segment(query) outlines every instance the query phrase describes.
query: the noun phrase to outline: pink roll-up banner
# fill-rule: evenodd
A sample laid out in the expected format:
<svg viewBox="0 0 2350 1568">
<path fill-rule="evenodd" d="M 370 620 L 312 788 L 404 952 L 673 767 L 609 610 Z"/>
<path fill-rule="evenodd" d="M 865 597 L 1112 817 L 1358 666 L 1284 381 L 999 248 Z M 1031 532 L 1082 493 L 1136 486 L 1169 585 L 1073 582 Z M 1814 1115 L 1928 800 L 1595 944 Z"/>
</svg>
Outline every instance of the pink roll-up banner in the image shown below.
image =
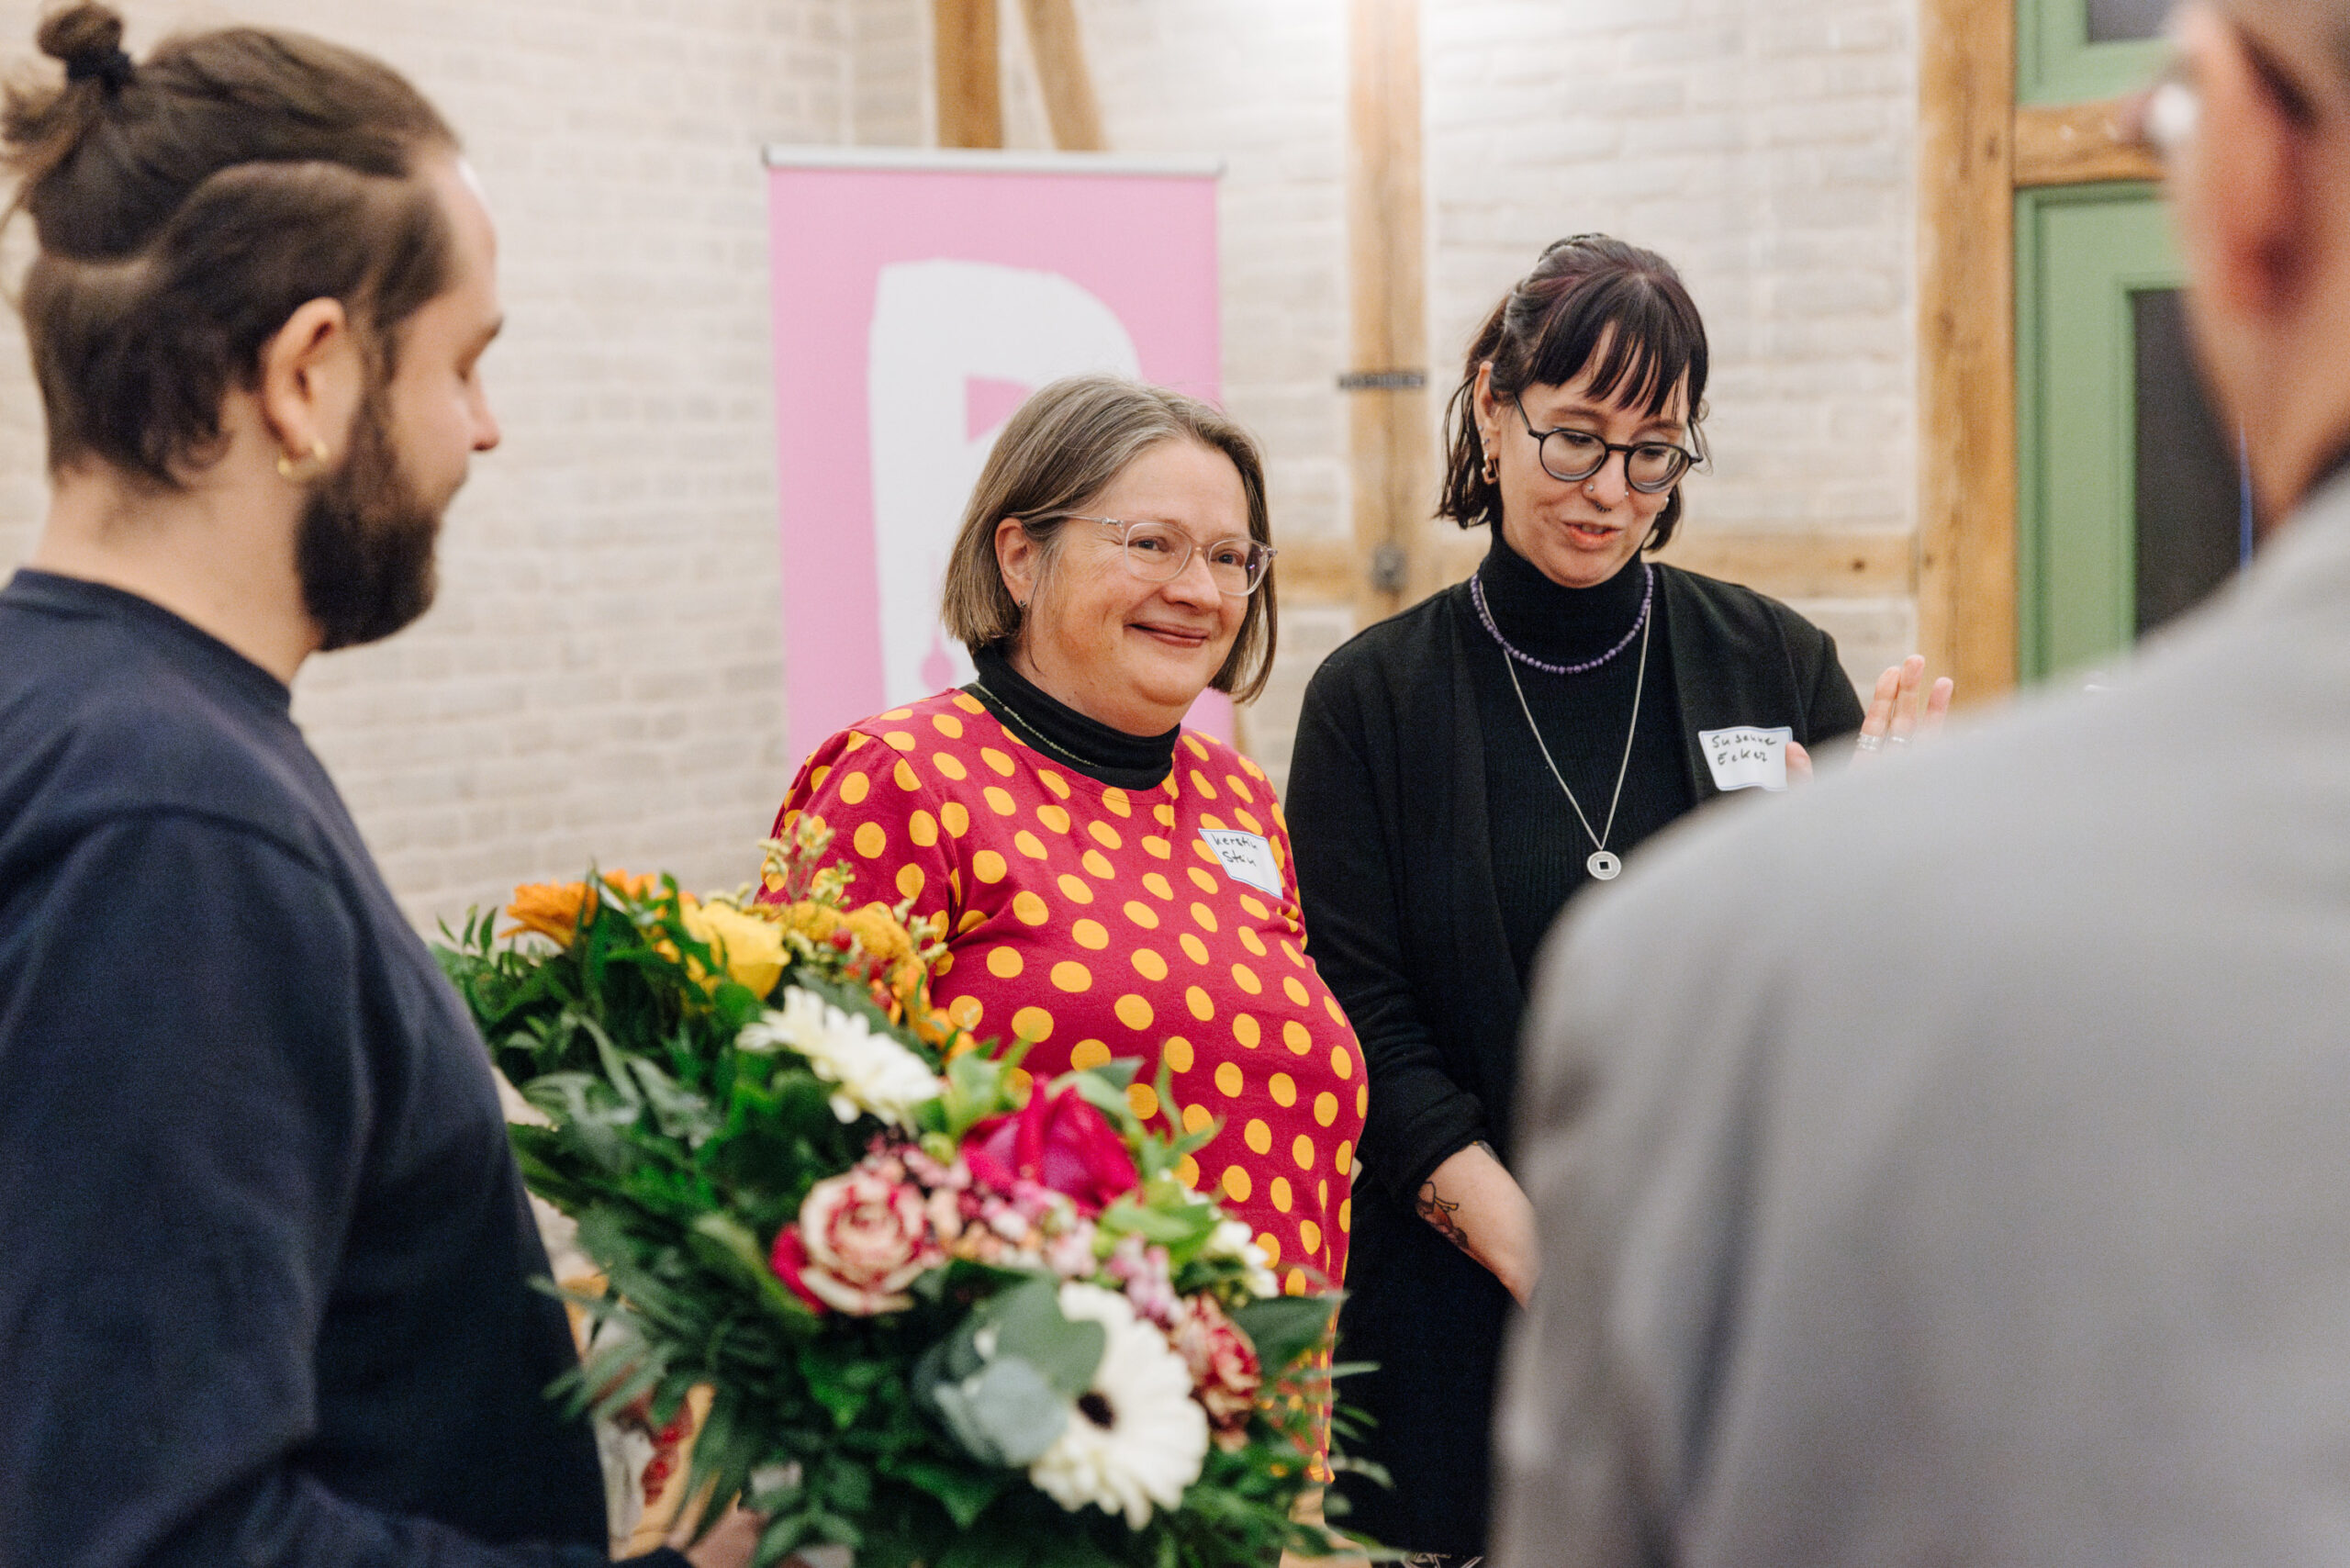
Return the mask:
<svg viewBox="0 0 2350 1568">
<path fill-rule="evenodd" d="M 1215 164 L 1153 162 L 1106 155 L 828 148 L 768 148 L 788 735 L 795 762 L 848 722 L 971 679 L 969 658 L 939 622 L 945 560 L 970 490 L 1001 428 L 1030 390 L 1067 374 L 1114 371 L 1213 400 L 1220 392 Z M 1230 700 L 1210 691 L 1186 722 L 1225 739 L 1235 733 Z"/>
</svg>

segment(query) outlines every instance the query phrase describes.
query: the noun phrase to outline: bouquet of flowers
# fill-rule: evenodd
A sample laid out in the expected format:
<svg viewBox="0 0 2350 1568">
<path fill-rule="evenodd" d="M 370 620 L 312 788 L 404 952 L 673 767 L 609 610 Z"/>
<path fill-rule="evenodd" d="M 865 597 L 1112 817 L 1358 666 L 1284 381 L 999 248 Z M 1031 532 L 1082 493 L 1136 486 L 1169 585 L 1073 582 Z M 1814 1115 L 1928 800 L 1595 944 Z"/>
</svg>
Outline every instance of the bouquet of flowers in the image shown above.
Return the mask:
<svg viewBox="0 0 2350 1568">
<path fill-rule="evenodd" d="M 929 1004 L 943 932 L 898 910 L 847 908 L 845 868 L 818 869 L 829 834 L 805 821 L 792 839 L 769 844 L 762 893 L 695 899 L 670 879 L 612 875 L 518 890 L 505 935 L 478 914 L 439 951 L 504 1073 L 549 1124 L 511 1129 L 528 1184 L 578 1223 L 579 1246 L 606 1271 L 607 1292 L 571 1299 L 599 1321 L 592 1350 L 563 1392 L 581 1406 L 673 1421 L 697 1389 L 709 1401 L 686 1486 L 693 1497 L 736 1497 L 770 1517 L 757 1561 L 770 1563 L 811 1542 L 849 1545 L 860 1568 L 1219 1567 L 1337 1548 L 1336 1537 L 1292 1517 L 1329 1411 L 1326 1348 L 1336 1294 L 1282 1295 L 1246 1230 L 1175 1174 L 1214 1129 L 1186 1135 L 1164 1070 L 1157 1086 L 1166 1128 L 1145 1125 L 1129 1103 L 1130 1060 L 1035 1082 L 1019 1066 L 1024 1047 L 982 1048 Z"/>
</svg>

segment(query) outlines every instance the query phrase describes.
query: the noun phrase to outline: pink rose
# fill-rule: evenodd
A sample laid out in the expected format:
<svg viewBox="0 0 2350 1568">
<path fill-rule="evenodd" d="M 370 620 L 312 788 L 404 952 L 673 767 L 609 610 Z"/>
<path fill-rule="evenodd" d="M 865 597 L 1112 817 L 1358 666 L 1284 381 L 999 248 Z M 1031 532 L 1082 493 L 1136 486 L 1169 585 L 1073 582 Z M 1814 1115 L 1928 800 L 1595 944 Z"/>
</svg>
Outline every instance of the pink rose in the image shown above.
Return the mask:
<svg viewBox="0 0 2350 1568">
<path fill-rule="evenodd" d="M 820 1315 L 827 1310 L 827 1304 L 806 1285 L 805 1275 L 810 1261 L 797 1225 L 787 1225 L 778 1233 L 771 1253 L 771 1269 L 802 1303 Z"/>
<path fill-rule="evenodd" d="M 923 1194 L 911 1184 L 892 1182 L 870 1169 L 858 1169 L 815 1184 L 804 1201 L 797 1226 L 787 1226 L 778 1236 L 770 1261 L 776 1271 L 804 1300 L 811 1296 L 841 1312 L 860 1316 L 901 1310 L 913 1305 L 902 1288 L 942 1260 L 931 1238 Z"/>
<path fill-rule="evenodd" d="M 1246 1424 L 1261 1385 L 1261 1368 L 1251 1342 L 1212 1297 L 1203 1294 L 1186 1302 L 1169 1340 L 1194 1377 L 1194 1396 L 1206 1410 L 1218 1445 L 1229 1450 L 1246 1443 Z"/>
<path fill-rule="evenodd" d="M 1139 1184 L 1136 1170 L 1124 1139 L 1111 1121 L 1070 1088 L 1048 1096 L 1040 1086 L 1022 1112 L 984 1119 L 967 1133 L 962 1151 L 974 1178 L 1008 1193 L 1024 1180 L 1069 1197 L 1082 1213 L 1096 1213 Z"/>
</svg>

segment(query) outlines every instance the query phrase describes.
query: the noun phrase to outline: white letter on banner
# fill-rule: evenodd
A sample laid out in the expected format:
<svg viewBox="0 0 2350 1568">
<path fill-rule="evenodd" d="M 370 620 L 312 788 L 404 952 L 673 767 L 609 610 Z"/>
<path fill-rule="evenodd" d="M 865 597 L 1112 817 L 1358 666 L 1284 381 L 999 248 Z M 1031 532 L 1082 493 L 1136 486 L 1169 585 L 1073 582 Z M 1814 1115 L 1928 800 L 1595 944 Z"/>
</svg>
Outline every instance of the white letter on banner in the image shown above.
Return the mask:
<svg viewBox="0 0 2350 1568">
<path fill-rule="evenodd" d="M 1029 389 L 1065 375 L 1095 370 L 1138 376 L 1139 358 L 1125 326 L 1102 300 L 1062 274 L 964 261 L 934 260 L 890 264 L 879 273 L 868 344 L 868 418 L 885 696 L 890 705 L 901 704 L 972 678 L 966 651 L 945 636 L 938 610 L 946 556 L 973 485 L 1009 408 L 972 428 L 973 383 L 1011 383 Z"/>
</svg>

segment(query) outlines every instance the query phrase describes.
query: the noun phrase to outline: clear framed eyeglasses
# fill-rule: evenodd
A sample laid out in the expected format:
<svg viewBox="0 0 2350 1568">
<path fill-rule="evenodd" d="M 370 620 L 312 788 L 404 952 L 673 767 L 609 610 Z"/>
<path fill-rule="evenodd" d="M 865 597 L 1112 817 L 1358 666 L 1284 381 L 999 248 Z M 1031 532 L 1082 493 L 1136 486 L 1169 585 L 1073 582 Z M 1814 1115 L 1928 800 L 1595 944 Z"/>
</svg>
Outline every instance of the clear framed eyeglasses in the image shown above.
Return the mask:
<svg viewBox="0 0 2350 1568">
<path fill-rule="evenodd" d="M 1248 597 L 1265 578 L 1278 550 L 1250 538 L 1235 536 L 1200 545 L 1178 526 L 1155 521 L 1133 521 L 1063 512 L 1066 520 L 1090 522 L 1118 531 L 1125 566 L 1136 577 L 1153 583 L 1171 582 L 1186 570 L 1195 551 L 1205 558 L 1214 585 L 1226 598 Z"/>
<path fill-rule="evenodd" d="M 1538 441 L 1538 458 L 1546 473 L 1561 482 L 1572 483 L 1589 479 L 1600 472 L 1614 453 L 1625 454 L 1626 480 L 1631 488 L 1648 495 L 1669 490 L 1696 460 L 1695 454 L 1675 444 L 1662 442 L 1612 443 L 1593 433 L 1561 427 L 1541 431 L 1534 429 L 1520 399 L 1512 398 L 1529 434 Z"/>
</svg>

